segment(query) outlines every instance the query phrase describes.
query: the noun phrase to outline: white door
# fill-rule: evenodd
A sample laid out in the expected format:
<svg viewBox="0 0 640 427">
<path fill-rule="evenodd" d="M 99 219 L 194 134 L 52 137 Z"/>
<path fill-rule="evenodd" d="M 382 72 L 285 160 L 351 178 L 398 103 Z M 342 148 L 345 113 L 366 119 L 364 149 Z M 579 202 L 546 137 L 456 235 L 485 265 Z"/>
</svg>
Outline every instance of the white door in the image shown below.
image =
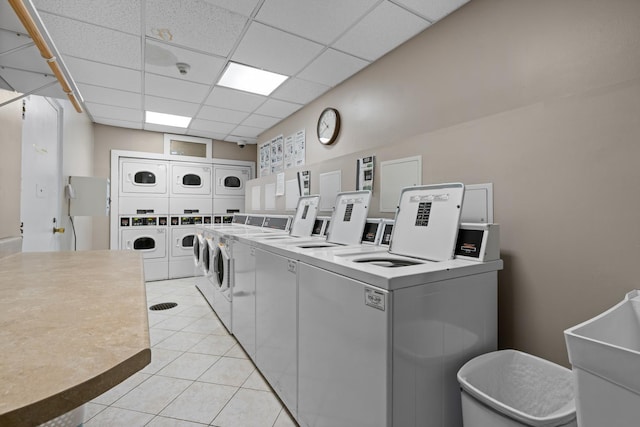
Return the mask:
<svg viewBox="0 0 640 427">
<path fill-rule="evenodd" d="M 171 165 L 171 196 L 192 195 L 211 197 L 211 191 L 212 173 L 210 165 L 191 163 L 175 163 Z"/>
<path fill-rule="evenodd" d="M 61 203 L 60 198 L 62 183 L 60 160 L 62 109 L 51 101 L 41 96 L 28 96 L 25 101 L 22 142 L 21 212 L 21 219 L 23 230 L 23 251 L 27 252 L 48 251 L 56 251 L 60 249 L 60 234 L 53 232 L 54 227 L 60 227 Z"/>
</svg>

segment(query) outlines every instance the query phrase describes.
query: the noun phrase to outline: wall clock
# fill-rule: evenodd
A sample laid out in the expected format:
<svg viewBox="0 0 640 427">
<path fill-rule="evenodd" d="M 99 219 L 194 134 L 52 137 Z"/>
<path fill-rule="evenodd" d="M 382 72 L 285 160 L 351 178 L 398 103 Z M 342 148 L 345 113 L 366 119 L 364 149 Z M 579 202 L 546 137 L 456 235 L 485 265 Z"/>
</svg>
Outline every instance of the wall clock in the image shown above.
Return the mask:
<svg viewBox="0 0 640 427">
<path fill-rule="evenodd" d="M 317 135 L 320 142 L 325 145 L 329 145 L 335 142 L 340 130 L 340 116 L 338 110 L 334 108 L 325 108 L 319 116 L 317 127 Z"/>
</svg>

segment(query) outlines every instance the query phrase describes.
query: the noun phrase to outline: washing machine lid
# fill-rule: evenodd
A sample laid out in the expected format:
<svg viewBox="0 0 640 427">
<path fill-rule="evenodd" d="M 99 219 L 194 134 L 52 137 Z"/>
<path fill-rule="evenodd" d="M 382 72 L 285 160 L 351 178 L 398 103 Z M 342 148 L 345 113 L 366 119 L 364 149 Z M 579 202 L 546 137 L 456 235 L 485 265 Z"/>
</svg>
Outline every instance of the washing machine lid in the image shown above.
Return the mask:
<svg viewBox="0 0 640 427">
<path fill-rule="evenodd" d="M 337 194 L 333 213 L 329 225 L 327 238 L 327 242 L 332 243 L 350 245 L 354 245 L 360 243 L 367 217 L 371 196 L 371 192 L 367 190 L 365 191 L 345 192 Z"/>
<path fill-rule="evenodd" d="M 404 188 L 401 193 L 389 249 L 390 253 L 434 261 L 443 261 L 453 258 L 459 225 L 465 186 L 461 183 L 448 183 L 446 184 L 430 185 Z"/>
<path fill-rule="evenodd" d="M 291 227 L 290 232 L 290 236 L 303 237 L 310 236 L 313 230 L 316 219 L 320 201 L 320 195 L 311 195 L 309 196 L 303 196 L 299 198 L 296 210 Z"/>
</svg>

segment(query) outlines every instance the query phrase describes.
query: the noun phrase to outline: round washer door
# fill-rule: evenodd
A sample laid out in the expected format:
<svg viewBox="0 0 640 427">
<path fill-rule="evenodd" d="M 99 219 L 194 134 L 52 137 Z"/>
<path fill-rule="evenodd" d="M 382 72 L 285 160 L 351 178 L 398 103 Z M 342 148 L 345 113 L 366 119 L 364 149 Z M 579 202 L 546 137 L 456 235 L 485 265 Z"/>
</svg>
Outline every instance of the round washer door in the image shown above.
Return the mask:
<svg viewBox="0 0 640 427">
<path fill-rule="evenodd" d="M 215 278 L 215 281 L 220 290 L 224 291 L 229 289 L 230 285 L 229 281 L 230 265 L 230 258 L 226 249 L 225 245 L 220 245 L 216 247 L 215 253 L 213 259 L 213 274 Z"/>
</svg>

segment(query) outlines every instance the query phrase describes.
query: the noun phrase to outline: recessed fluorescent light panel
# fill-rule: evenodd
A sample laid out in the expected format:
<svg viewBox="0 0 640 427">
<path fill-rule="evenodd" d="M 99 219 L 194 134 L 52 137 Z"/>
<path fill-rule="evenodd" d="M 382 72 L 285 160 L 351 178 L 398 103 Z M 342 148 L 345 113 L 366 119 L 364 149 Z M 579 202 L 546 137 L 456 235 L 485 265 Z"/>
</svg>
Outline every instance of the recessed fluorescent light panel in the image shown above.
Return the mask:
<svg viewBox="0 0 640 427">
<path fill-rule="evenodd" d="M 184 128 L 187 128 L 192 118 L 190 117 L 161 113 L 149 111 L 146 111 L 145 118 L 146 123 L 162 125 Z"/>
<path fill-rule="evenodd" d="M 268 96 L 289 77 L 287 76 L 251 67 L 236 63 L 230 62 L 229 63 L 218 83 L 218 85 L 253 93 Z"/>
</svg>

